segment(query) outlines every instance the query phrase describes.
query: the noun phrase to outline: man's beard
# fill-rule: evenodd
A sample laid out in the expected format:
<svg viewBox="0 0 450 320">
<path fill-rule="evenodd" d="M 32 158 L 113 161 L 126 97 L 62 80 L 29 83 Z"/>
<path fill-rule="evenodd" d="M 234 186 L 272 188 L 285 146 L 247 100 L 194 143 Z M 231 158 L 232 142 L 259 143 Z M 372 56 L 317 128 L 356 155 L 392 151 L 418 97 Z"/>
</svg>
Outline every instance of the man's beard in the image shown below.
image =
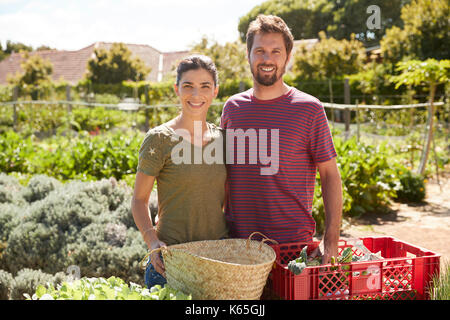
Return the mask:
<svg viewBox="0 0 450 320">
<path fill-rule="evenodd" d="M 255 80 L 261 85 L 266 86 L 271 86 L 274 84 L 281 78 L 285 71 L 285 67 L 284 65 L 282 71 L 278 76 L 278 69 L 276 66 L 272 65 L 268 66 L 264 65 L 258 65 L 254 71 L 251 67 L 251 71 Z M 272 76 L 263 76 L 260 72 L 258 68 L 262 66 L 271 67 L 273 66 L 275 68 Z"/>
</svg>

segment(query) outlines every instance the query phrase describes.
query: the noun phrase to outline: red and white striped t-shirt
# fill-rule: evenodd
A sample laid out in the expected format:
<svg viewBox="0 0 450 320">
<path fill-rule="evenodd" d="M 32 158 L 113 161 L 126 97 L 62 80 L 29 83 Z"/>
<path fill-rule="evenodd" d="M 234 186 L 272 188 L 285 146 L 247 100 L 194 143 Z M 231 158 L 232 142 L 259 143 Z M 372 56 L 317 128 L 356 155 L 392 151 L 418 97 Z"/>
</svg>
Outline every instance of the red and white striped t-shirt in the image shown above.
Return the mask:
<svg viewBox="0 0 450 320">
<path fill-rule="evenodd" d="M 318 99 L 292 87 L 285 95 L 272 100 L 258 100 L 253 94 L 253 88 L 233 96 L 224 105 L 221 120 L 221 127 L 226 130 L 227 152 L 227 195 L 225 213 L 232 237 L 247 238 L 252 233 L 257 231 L 281 243 L 311 241 L 315 231 L 315 222 L 311 214 L 317 168 L 316 164 L 337 157 L 324 108 Z M 241 145 L 245 140 L 245 147 Z"/>
</svg>

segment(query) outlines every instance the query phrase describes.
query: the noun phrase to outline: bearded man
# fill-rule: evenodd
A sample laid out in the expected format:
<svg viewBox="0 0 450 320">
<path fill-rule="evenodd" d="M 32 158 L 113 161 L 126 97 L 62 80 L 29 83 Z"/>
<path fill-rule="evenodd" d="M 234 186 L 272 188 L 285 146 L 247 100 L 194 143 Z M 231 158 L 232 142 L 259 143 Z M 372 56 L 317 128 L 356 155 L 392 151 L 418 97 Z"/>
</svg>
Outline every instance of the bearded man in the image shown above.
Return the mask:
<svg viewBox="0 0 450 320">
<path fill-rule="evenodd" d="M 323 262 L 328 264 L 332 256 L 337 256 L 342 210 L 342 183 L 336 160 L 336 154 L 324 107 L 318 99 L 284 83 L 283 78 L 293 47 L 293 37 L 286 23 L 280 17 L 269 15 L 259 15 L 249 26 L 247 33 L 247 55 L 253 78 L 253 88 L 230 97 L 224 107 L 221 118 L 221 127 L 227 131 L 227 186 L 225 208 L 225 214 L 232 237 L 248 238 L 250 234 L 257 231 L 280 243 L 312 242 L 316 224 L 312 216 L 312 209 L 317 169 L 320 175 L 325 212 L 325 231 L 323 237 Z M 228 132 L 238 130 L 242 132 L 265 133 L 254 139 L 245 139 L 245 149 L 238 142 L 242 143 L 243 139 L 234 139 L 237 135 L 229 135 Z M 278 161 L 275 170 L 261 170 L 267 167 L 267 159 L 261 155 L 270 153 L 272 161 Z M 255 162 L 254 151 L 259 150 L 259 159 Z"/>
</svg>

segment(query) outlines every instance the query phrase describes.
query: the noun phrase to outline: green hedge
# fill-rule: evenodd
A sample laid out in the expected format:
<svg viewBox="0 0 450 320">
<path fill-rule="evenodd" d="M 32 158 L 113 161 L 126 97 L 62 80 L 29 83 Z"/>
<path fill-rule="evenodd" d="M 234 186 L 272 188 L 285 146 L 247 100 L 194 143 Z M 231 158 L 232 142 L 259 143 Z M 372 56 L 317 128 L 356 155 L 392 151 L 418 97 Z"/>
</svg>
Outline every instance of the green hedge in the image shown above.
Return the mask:
<svg viewBox="0 0 450 320">
<path fill-rule="evenodd" d="M 343 185 L 343 219 L 346 219 L 372 213 L 383 213 L 387 212 L 392 201 L 405 200 L 409 202 L 421 202 L 425 197 L 425 190 L 424 177 L 414 174 L 404 166 L 401 162 L 393 156 L 393 152 L 385 143 L 376 147 L 357 142 L 356 137 L 346 140 L 334 136 L 334 142 L 337 154 L 337 161 Z M 317 232 L 321 233 L 324 229 L 324 208 L 321 189 L 320 177 L 318 174 L 313 205 L 313 215 L 317 224 Z M 419 189 L 415 189 L 417 185 Z"/>
<path fill-rule="evenodd" d="M 134 222 L 131 211 L 131 203 L 132 189 L 122 183 L 117 183 L 114 179 L 91 182 L 75 181 L 60 183 L 49 177 L 41 175 L 33 177 L 26 186 L 22 186 L 15 178 L 1 173 L 0 184 L 4 193 L 15 193 L 16 197 L 0 203 L 0 222 L 2 226 L 0 236 L 0 269 L 9 273 L 15 278 L 24 269 L 39 270 L 52 276 L 65 271 L 72 265 L 78 266 L 82 276 L 93 277 L 103 277 L 116 276 L 128 281 L 143 284 L 143 273 L 138 264 L 146 253 L 146 246 Z M 4 291 L 0 284 L 0 295 L 5 296 Z M 8 276 L 3 273 L 3 278 L 7 280 Z"/>
<path fill-rule="evenodd" d="M 138 152 L 144 136 L 141 131 L 113 131 L 100 135 L 90 135 L 86 132 L 81 132 L 75 137 L 56 136 L 42 141 L 33 136 L 24 137 L 12 131 L 0 134 L 0 170 L 5 173 L 16 172 L 32 175 L 37 174 L 45 174 L 63 181 L 71 179 L 88 180 L 94 180 L 113 177 L 118 180 L 127 179 L 129 175 L 135 174 L 138 161 Z"/>
<path fill-rule="evenodd" d="M 0 135 L 0 151 L 3 156 L 0 160 L 0 171 L 5 172 L 17 172 L 30 175 L 43 174 L 54 177 L 62 181 L 73 179 L 88 181 L 113 177 L 119 180 L 125 180 L 132 186 L 138 162 L 138 152 L 145 133 L 137 131 L 112 131 L 98 135 L 92 136 L 84 132 L 75 137 L 57 136 L 40 141 L 31 136 L 27 138 L 11 131 Z M 355 138 L 344 140 L 335 135 L 334 140 L 338 155 L 337 159 L 344 187 L 345 213 L 349 216 L 356 216 L 363 213 L 381 209 L 386 207 L 392 199 L 402 199 L 419 203 L 424 197 L 425 193 L 423 178 L 413 174 L 396 159 L 394 151 L 383 144 L 377 147 L 358 142 Z M 320 188 L 316 193 L 320 199 Z M 6 194 L 2 197 L 10 197 L 14 196 Z"/>
<path fill-rule="evenodd" d="M 0 136 L 0 152 L 5 156 L 0 159 L 0 169 L 4 172 L 12 172 L 30 175 L 44 174 L 55 178 L 61 181 L 76 179 L 84 181 L 92 181 L 113 177 L 119 180 L 125 180 L 129 185 L 133 186 L 138 160 L 138 152 L 145 133 L 132 131 L 124 132 L 119 131 L 93 136 L 83 133 L 73 138 L 58 136 L 40 142 L 32 137 L 25 138 L 14 132 L 10 131 Z M 425 198 L 425 186 L 423 182 L 423 177 L 415 175 L 402 164 L 395 155 L 395 151 L 384 145 L 376 147 L 357 142 L 356 138 L 344 140 L 335 135 L 334 139 L 336 150 L 338 155 L 337 159 L 343 183 L 344 205 L 344 217 L 354 217 L 368 212 L 387 210 L 391 201 L 396 200 L 419 202 Z M 318 230 L 321 230 L 323 223 L 323 205 L 321 201 L 320 176 L 316 187 L 313 213 L 318 223 Z M 12 199 L 17 195 L 13 192 L 6 192 L 0 193 L 0 199 Z"/>
</svg>

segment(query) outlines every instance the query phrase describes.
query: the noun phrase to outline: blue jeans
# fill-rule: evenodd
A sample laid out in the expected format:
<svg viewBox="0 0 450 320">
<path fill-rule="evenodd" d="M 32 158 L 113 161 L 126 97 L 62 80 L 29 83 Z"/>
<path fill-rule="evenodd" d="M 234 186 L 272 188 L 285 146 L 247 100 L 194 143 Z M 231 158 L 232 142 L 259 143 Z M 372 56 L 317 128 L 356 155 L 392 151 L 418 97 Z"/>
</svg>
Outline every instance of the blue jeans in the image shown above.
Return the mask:
<svg viewBox="0 0 450 320">
<path fill-rule="evenodd" d="M 166 283 L 167 282 L 165 278 L 159 273 L 155 270 L 153 265 L 150 262 L 150 257 L 146 269 L 144 278 L 145 282 L 145 286 L 146 285 L 148 289 L 156 285 L 161 285 L 162 288 Z M 160 253 L 160 255 L 162 261 L 162 256 Z"/>
</svg>

